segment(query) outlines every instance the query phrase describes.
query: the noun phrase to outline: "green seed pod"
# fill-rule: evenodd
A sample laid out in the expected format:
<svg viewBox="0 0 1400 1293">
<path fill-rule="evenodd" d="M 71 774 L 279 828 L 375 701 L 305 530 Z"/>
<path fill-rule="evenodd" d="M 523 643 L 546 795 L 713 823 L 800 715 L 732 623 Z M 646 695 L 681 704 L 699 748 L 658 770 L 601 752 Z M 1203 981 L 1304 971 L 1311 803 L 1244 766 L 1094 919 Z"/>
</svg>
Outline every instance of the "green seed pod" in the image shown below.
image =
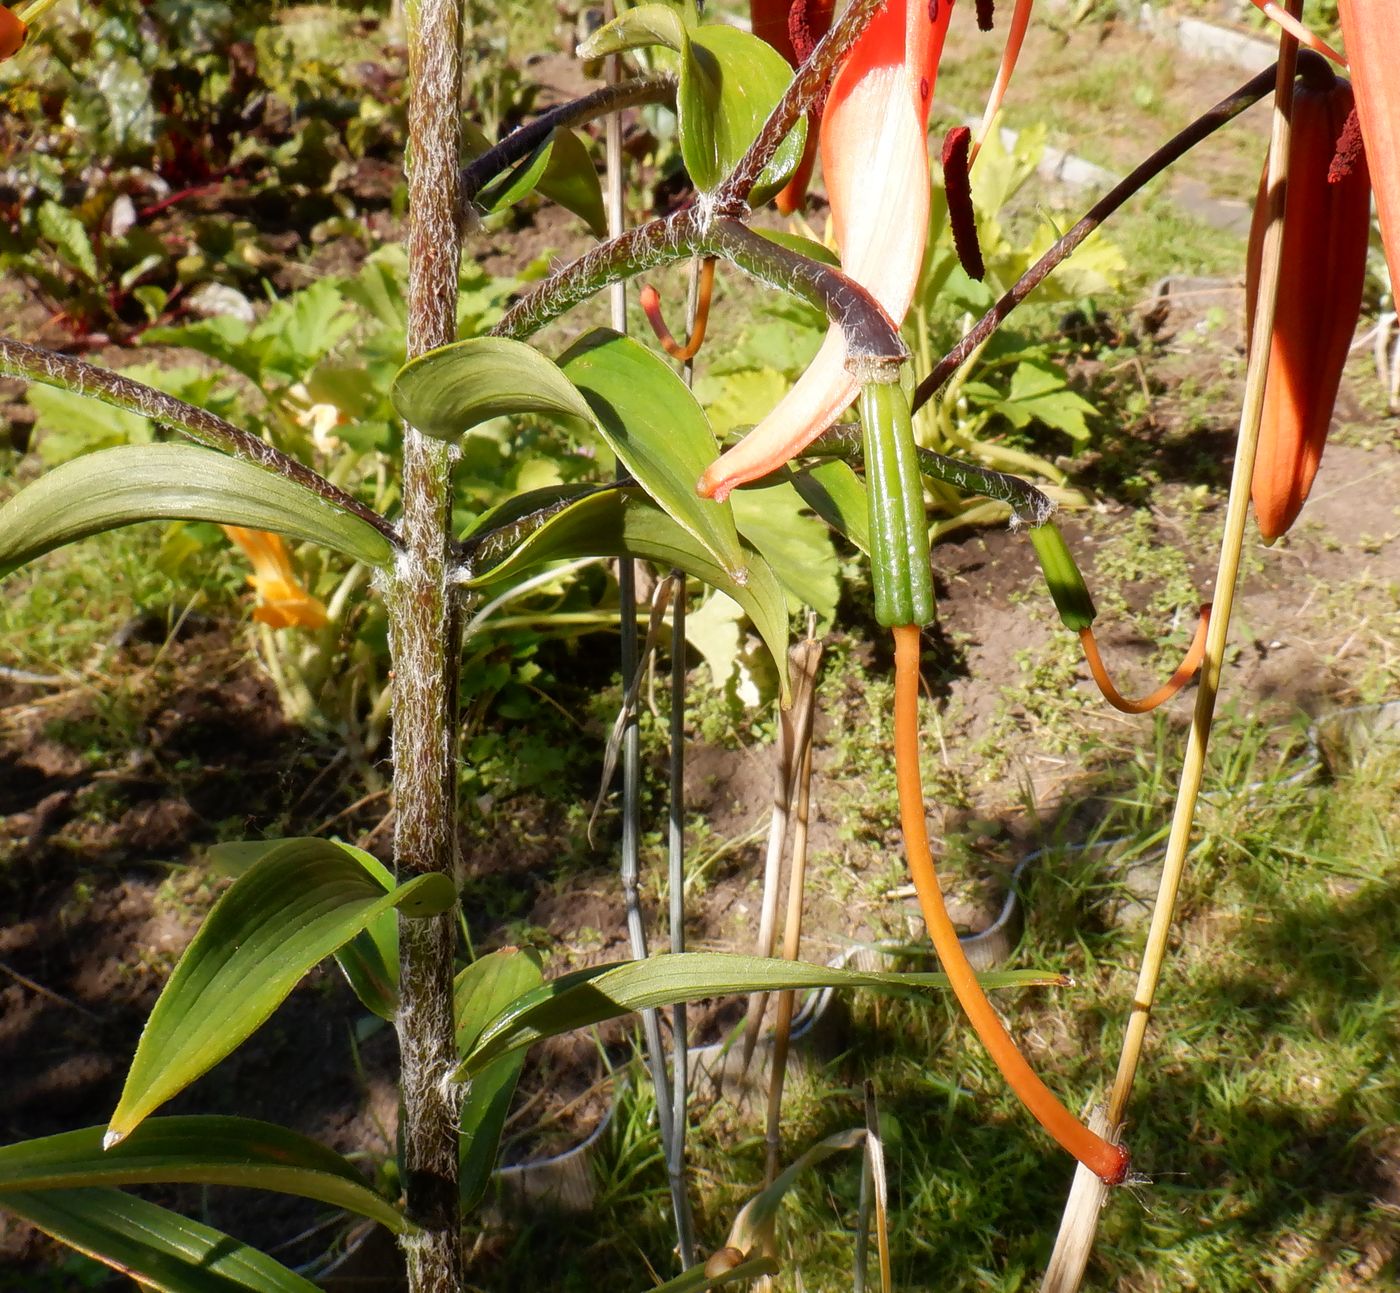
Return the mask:
<svg viewBox="0 0 1400 1293">
<path fill-rule="evenodd" d="M 1053 522 L 1047 522 L 1028 531 L 1056 607 L 1065 626 L 1076 633 L 1091 626 L 1096 616 L 1096 610 L 1086 584 L 1062 535 Z"/>
<path fill-rule="evenodd" d="M 913 434 L 908 394 L 897 383 L 867 383 L 861 390 L 860 411 L 863 430 L 874 602 L 877 621 L 884 626 L 925 624 L 933 618 L 934 601 L 927 528 L 922 486 Z"/>
</svg>

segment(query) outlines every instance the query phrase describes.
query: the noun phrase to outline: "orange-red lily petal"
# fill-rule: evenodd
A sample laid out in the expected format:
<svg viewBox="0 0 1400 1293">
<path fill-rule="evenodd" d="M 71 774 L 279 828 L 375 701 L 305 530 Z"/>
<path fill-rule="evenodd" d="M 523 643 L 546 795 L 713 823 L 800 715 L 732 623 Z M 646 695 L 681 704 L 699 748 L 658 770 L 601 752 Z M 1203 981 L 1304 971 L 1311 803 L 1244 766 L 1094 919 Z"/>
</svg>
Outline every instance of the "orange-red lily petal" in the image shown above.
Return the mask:
<svg viewBox="0 0 1400 1293">
<path fill-rule="evenodd" d="M 1400 291 L 1400 7 L 1391 0 L 1340 0 L 1339 10 L 1361 129 L 1393 287 Z"/>
<path fill-rule="evenodd" d="M 1346 81 L 1335 77 L 1330 87 L 1318 88 L 1301 79 L 1295 94 L 1284 214 L 1282 265 L 1251 493 L 1261 534 L 1270 543 L 1289 530 L 1307 498 L 1322 455 L 1343 370 L 1360 314 L 1370 225 L 1370 189 L 1364 157 L 1346 155 L 1345 129 L 1353 107 L 1353 91 Z M 1256 206 L 1247 259 L 1247 311 L 1252 320 L 1267 214 L 1266 173 Z"/>
<path fill-rule="evenodd" d="M 273 628 L 296 627 L 315 630 L 325 627 L 329 621 L 325 605 L 300 583 L 293 568 L 290 555 L 282 538 L 277 534 L 232 526 L 222 526 L 223 531 L 242 551 L 253 566 L 255 572 L 247 578 L 259 600 L 252 613 L 254 619 Z"/>
<path fill-rule="evenodd" d="M 912 302 L 927 236 L 930 178 L 926 133 L 938 62 L 952 9 L 951 0 L 892 0 L 871 22 L 832 83 L 820 132 L 822 162 L 843 271 L 866 288 L 897 326 Z M 723 500 L 733 488 L 774 471 L 832 425 L 858 393 L 858 381 L 845 369 L 846 347 L 841 330 L 833 325 L 812 364 L 785 397 L 744 440 L 713 463 L 699 482 L 699 493 Z"/>
<path fill-rule="evenodd" d="M 6 60 L 14 56 L 23 46 L 27 38 L 28 30 L 27 25 L 11 9 L 0 7 L 0 61 Z"/>
</svg>

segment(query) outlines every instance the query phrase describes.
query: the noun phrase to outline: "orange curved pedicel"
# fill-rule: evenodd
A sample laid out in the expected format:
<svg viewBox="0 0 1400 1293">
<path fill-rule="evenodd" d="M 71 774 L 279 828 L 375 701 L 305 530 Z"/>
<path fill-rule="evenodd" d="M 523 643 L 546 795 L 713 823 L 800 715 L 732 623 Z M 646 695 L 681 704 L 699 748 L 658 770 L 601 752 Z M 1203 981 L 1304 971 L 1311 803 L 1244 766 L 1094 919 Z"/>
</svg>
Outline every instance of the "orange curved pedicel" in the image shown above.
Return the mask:
<svg viewBox="0 0 1400 1293">
<path fill-rule="evenodd" d="M 919 628 L 911 624 L 892 628 L 895 645 L 895 755 L 902 829 L 911 873 L 932 942 L 963 1011 L 1009 1085 L 1036 1120 L 1068 1152 L 1110 1186 L 1125 1182 L 1131 1158 L 1126 1148 L 1098 1136 L 1073 1115 L 1033 1071 L 1007 1031 L 982 988 L 962 948 L 944 902 L 928 839 L 919 764 L 918 724 Z"/>
<path fill-rule="evenodd" d="M 1095 682 L 1108 703 L 1123 713 L 1132 714 L 1147 713 L 1169 700 L 1197 674 L 1204 656 L 1211 606 L 1208 602 L 1201 607 L 1199 621 L 1190 648 L 1176 672 L 1159 688 L 1140 700 L 1125 699 L 1111 681 L 1099 651 L 1092 627 L 1081 628 L 1079 635 L 1086 659 Z"/>
</svg>

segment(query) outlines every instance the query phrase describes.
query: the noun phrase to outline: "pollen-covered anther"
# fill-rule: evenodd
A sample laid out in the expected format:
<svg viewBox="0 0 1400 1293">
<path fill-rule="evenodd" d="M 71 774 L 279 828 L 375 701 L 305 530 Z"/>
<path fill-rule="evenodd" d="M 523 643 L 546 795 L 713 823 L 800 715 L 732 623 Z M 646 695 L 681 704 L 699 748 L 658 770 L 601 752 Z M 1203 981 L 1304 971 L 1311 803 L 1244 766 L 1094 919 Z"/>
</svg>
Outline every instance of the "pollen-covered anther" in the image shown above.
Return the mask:
<svg viewBox="0 0 1400 1293">
<path fill-rule="evenodd" d="M 975 213 L 971 192 L 969 168 L 970 129 L 964 125 L 950 129 L 945 137 L 941 157 L 950 224 L 959 261 L 968 276 L 981 282 L 985 275 L 985 264 L 977 234 Z"/>
</svg>

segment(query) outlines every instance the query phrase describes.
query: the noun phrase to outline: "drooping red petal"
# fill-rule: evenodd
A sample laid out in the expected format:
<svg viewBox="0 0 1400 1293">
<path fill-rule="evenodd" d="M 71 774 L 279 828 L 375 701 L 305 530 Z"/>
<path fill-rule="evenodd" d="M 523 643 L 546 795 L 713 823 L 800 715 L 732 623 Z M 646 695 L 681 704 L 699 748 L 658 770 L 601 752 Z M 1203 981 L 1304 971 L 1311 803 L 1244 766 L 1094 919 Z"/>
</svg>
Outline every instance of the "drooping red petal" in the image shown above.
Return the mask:
<svg viewBox="0 0 1400 1293">
<path fill-rule="evenodd" d="M 1261 534 L 1270 542 L 1289 530 L 1304 504 L 1320 463 L 1342 374 L 1360 312 L 1370 221 L 1370 188 L 1364 162 L 1333 181 L 1328 176 L 1353 105 L 1352 87 L 1339 78 L 1331 89 L 1316 89 L 1301 81 L 1295 95 L 1284 218 L 1282 268 L 1251 493 Z M 1248 312 L 1252 320 L 1267 211 L 1265 171 L 1251 231 L 1246 280 Z"/>
</svg>

